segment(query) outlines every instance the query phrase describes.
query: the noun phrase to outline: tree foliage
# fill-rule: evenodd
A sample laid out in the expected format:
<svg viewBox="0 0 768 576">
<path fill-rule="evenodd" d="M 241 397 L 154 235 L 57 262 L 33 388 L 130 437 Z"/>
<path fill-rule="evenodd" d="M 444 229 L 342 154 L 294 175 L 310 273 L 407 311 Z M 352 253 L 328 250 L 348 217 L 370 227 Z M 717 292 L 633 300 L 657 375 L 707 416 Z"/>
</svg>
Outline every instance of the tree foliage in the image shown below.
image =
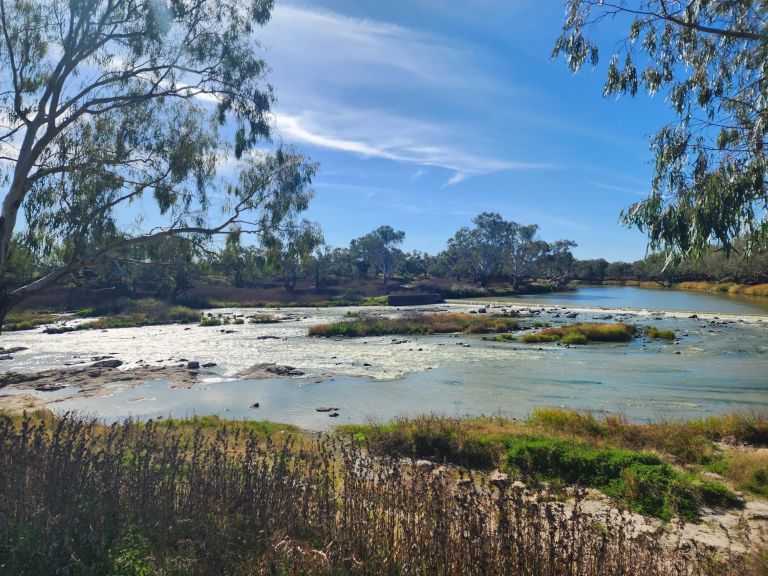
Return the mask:
<svg viewBox="0 0 768 576">
<path fill-rule="evenodd" d="M 398 263 L 402 254 L 397 248 L 403 241 L 406 234 L 402 231 L 396 231 L 390 226 L 386 225 L 380 227 L 366 235 L 351 241 L 350 248 L 353 258 L 357 261 L 360 270 L 367 274 L 368 269 L 373 267 L 382 274 L 385 285 L 391 273 Z"/>
<path fill-rule="evenodd" d="M 242 234 L 270 234 L 307 207 L 314 167 L 290 149 L 263 154 L 252 149 L 269 136 L 272 89 L 265 79 L 267 64 L 260 56 L 255 31 L 269 20 L 273 0 L 72 0 L 66 3 L 47 0 L 0 0 L 0 186 L 4 187 L 0 217 L 0 319 L 12 305 L 88 265 L 142 243 L 176 235 L 198 244 L 238 226 Z M 39 258 L 55 259 L 51 271 L 29 283 L 9 287 L 7 274 L 15 231 L 16 242 Z M 132 205 L 134 221 L 125 212 Z"/>
<path fill-rule="evenodd" d="M 650 196 L 622 212 L 622 220 L 647 232 L 651 248 L 685 256 L 702 254 L 713 240 L 729 252 L 739 238 L 745 250 L 752 251 L 768 245 L 768 162 L 765 157 L 768 140 L 768 2 L 764 0 L 643 0 L 639 1 L 567 0 L 563 31 L 554 48 L 553 57 L 563 54 L 574 73 L 586 62 L 597 65 L 599 54 L 597 42 L 589 36 L 612 21 L 626 17 L 628 33 L 611 54 L 603 95 L 635 94 L 643 89 L 652 95 L 663 90 L 677 120 L 658 129 L 651 142 L 655 165 Z"/>
<path fill-rule="evenodd" d="M 506 221 L 497 213 L 484 212 L 473 218 L 474 228 L 462 227 L 448 242 L 448 246 L 441 258 L 456 278 L 468 277 L 484 285 L 491 279 L 510 279 L 515 290 L 520 284 L 537 277 L 562 281 L 568 276 L 568 267 L 573 258 L 569 250 L 577 244 L 566 239 L 550 244 L 537 237 L 538 225 L 522 225 L 513 221 Z"/>
</svg>

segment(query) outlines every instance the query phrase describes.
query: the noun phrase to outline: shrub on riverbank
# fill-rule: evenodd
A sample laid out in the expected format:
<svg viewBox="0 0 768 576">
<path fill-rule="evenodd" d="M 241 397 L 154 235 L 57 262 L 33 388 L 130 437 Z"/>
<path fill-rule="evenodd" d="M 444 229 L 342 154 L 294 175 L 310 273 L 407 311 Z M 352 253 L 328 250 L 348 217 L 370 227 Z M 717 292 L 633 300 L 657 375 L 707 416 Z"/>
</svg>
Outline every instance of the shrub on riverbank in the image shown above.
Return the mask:
<svg viewBox="0 0 768 576">
<path fill-rule="evenodd" d="M 586 344 L 592 342 L 625 342 L 630 340 L 634 337 L 636 330 L 635 326 L 622 323 L 578 323 L 570 325 L 548 328 L 535 333 L 525 334 L 522 338 L 522 342 L 531 343 L 554 342 L 559 341 L 565 344 Z"/>
<path fill-rule="evenodd" d="M 483 476 L 448 470 L 437 473 L 390 459 L 373 460 L 353 445 L 328 438 L 286 436 L 274 427 L 212 419 L 103 426 L 71 418 L 0 417 L 0 568 L 12 574 L 226 575 L 231 574 L 309 575 L 515 575 L 627 576 L 692 574 L 728 576 L 746 573 L 744 558 L 663 548 L 655 536 L 638 531 L 632 520 L 618 514 L 597 520 L 579 508 L 583 493 L 577 492 L 572 515 L 564 515 L 561 503 L 542 493 L 531 494 L 513 485 L 500 490 Z"/>
<path fill-rule="evenodd" d="M 309 330 L 309 336 L 332 337 L 353 337 L 395 335 L 424 335 L 448 333 L 461 333 L 476 334 L 502 332 L 507 332 L 519 329 L 518 321 L 513 318 L 489 315 L 476 315 L 461 313 L 437 313 L 397 318 L 361 318 L 313 326 Z"/>
</svg>

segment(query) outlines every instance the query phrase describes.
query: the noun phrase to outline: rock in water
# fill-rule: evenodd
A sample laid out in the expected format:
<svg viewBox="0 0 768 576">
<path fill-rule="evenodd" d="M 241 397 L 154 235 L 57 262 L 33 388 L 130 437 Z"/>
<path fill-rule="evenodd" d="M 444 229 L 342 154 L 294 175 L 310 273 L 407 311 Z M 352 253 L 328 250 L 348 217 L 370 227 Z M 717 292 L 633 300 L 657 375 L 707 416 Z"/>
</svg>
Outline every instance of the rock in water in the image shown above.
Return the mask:
<svg viewBox="0 0 768 576">
<path fill-rule="evenodd" d="M 89 366 L 91 368 L 116 368 L 122 365 L 124 363 L 120 360 L 116 359 L 105 360 L 99 361 L 94 363 Z"/>
</svg>

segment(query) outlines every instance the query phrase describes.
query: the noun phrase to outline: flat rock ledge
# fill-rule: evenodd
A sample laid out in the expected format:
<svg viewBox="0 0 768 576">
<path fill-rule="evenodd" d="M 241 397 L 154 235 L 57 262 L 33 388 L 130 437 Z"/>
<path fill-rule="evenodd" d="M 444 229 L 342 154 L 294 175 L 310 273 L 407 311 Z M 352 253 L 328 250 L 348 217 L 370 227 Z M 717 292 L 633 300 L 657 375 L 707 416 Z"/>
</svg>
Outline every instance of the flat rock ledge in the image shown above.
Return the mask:
<svg viewBox="0 0 768 576">
<path fill-rule="evenodd" d="M 123 370 L 119 369 L 120 360 L 100 361 L 85 367 L 54 369 L 28 373 L 10 372 L 0 375 L 0 390 L 7 387 L 13 387 L 17 389 L 32 389 L 42 391 L 52 391 L 67 387 L 79 387 L 81 395 L 91 396 L 101 391 L 105 385 L 122 382 L 141 384 L 154 380 L 169 380 L 171 387 L 188 387 L 196 383 L 200 374 L 213 374 L 207 371 L 193 370 L 178 366 L 138 367 Z"/>
<path fill-rule="evenodd" d="M 23 390 L 50 392 L 66 388 L 72 388 L 78 390 L 70 397 L 86 397 L 99 396 L 107 385 L 118 383 L 127 383 L 134 387 L 155 380 L 167 380 L 171 388 L 189 388 L 198 382 L 201 376 L 218 376 L 218 374 L 204 368 L 216 366 L 215 362 L 204 364 L 202 369 L 198 362 L 193 361 L 171 366 L 140 366 L 120 370 L 122 363 L 119 359 L 102 359 L 87 366 L 72 368 L 52 369 L 29 373 L 11 372 L 0 374 L 0 409 L 15 411 L 38 409 L 64 398 L 47 399 L 31 394 L 3 394 L 3 388 L 12 388 L 16 391 Z M 261 363 L 232 376 L 233 379 L 263 379 L 301 376 L 305 373 L 293 367 L 270 363 Z"/>
</svg>

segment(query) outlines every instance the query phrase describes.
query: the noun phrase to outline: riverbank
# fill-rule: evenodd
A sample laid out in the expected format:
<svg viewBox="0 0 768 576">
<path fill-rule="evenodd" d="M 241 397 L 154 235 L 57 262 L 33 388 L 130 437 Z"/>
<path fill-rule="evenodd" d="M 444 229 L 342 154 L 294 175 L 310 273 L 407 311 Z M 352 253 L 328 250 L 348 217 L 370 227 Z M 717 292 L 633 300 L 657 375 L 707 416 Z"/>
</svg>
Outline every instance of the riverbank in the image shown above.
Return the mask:
<svg viewBox="0 0 768 576">
<path fill-rule="evenodd" d="M 0 526 L 0 556 L 6 569 L 48 573 L 52 571 L 140 574 L 278 573 L 283 574 L 375 574 L 393 572 L 415 574 L 506 574 L 512 565 L 520 575 L 539 575 L 546 566 L 575 566 L 581 576 L 615 573 L 627 576 L 689 574 L 742 576 L 760 568 L 764 559 L 767 505 L 751 498 L 735 508 L 702 509 L 695 522 L 666 522 L 619 508 L 598 492 L 551 482 L 541 484 L 513 473 L 473 466 L 471 470 L 444 463 L 440 453 L 431 460 L 379 455 L 372 436 L 361 438 L 362 430 L 349 430 L 319 437 L 282 424 L 228 421 L 211 418 L 127 423 L 111 427 L 42 413 L 24 418 L 0 416 L 2 516 L 13 520 Z M 530 426 L 562 438 L 552 422 L 578 418 L 566 413 L 523 423 L 492 420 L 496 431 Z M 431 420 L 446 431 L 458 430 L 457 422 Z M 474 433 L 460 437 L 478 443 L 484 437 Z M 406 429 L 401 421 L 391 430 Z"/>
</svg>

